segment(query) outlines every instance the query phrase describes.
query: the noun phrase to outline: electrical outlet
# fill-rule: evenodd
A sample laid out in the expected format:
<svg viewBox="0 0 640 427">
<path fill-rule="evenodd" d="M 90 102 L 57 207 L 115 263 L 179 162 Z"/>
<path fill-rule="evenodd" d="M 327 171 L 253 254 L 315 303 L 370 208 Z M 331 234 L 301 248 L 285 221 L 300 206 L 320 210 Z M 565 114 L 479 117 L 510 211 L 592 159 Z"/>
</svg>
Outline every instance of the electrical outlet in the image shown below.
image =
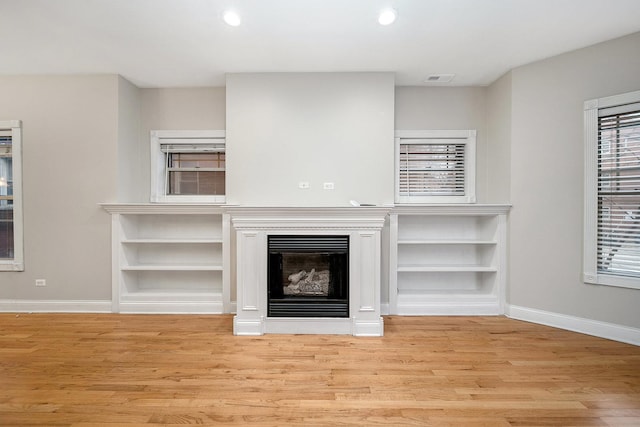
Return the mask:
<svg viewBox="0 0 640 427">
<path fill-rule="evenodd" d="M 332 182 L 327 182 L 323 183 L 323 189 L 326 190 L 333 190 L 334 188 L 334 183 Z"/>
<path fill-rule="evenodd" d="M 45 287 L 46 285 L 46 280 L 44 279 L 36 279 L 35 282 L 35 286 L 38 287 Z"/>
</svg>

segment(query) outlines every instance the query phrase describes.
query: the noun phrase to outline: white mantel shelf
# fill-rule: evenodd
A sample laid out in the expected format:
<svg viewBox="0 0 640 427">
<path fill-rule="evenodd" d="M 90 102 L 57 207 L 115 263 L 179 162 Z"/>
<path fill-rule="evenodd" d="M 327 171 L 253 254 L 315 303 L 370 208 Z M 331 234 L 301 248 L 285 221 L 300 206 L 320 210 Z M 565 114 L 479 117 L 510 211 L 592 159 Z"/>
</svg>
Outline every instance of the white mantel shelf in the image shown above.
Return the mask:
<svg viewBox="0 0 640 427">
<path fill-rule="evenodd" d="M 380 309 L 381 263 L 381 231 L 391 207 L 230 207 L 226 210 L 236 231 L 237 251 L 237 313 L 234 319 L 234 335 L 261 335 L 267 333 L 302 334 L 350 334 L 356 336 L 382 336 L 384 329 Z M 349 235 L 349 318 L 301 318 L 267 317 L 267 239 L 270 234 L 318 235 L 327 234 Z"/>
<path fill-rule="evenodd" d="M 100 206 L 106 211 L 111 214 L 220 214 L 223 210 L 223 205 L 215 204 L 190 204 L 158 203 L 101 203 Z"/>
<path fill-rule="evenodd" d="M 228 207 L 224 210 L 231 215 L 233 226 L 237 229 L 251 228 L 256 229 L 289 228 L 322 229 L 382 229 L 387 214 L 391 211 L 391 207 Z"/>
<path fill-rule="evenodd" d="M 408 214 L 420 214 L 445 215 L 449 214 L 462 215 L 480 215 L 507 214 L 512 206 L 508 204 L 435 204 L 413 205 L 377 206 L 361 206 L 357 207 L 349 206 L 317 207 L 271 207 L 210 204 L 160 203 L 101 203 L 100 206 L 109 213 L 116 214 L 174 213 L 197 214 L 217 213 L 221 212 L 238 215 L 248 218 L 253 216 L 264 218 L 267 222 L 271 218 L 280 218 L 284 216 L 299 216 L 308 219 L 315 217 L 326 217 L 327 213 L 344 219 L 375 216 L 380 214 L 385 215 L 389 213 Z"/>
<path fill-rule="evenodd" d="M 511 206 L 510 204 L 427 204 L 423 205 L 397 205 L 391 208 L 392 213 L 407 215 L 471 215 L 475 216 L 482 215 L 504 215 L 509 213 Z"/>
</svg>

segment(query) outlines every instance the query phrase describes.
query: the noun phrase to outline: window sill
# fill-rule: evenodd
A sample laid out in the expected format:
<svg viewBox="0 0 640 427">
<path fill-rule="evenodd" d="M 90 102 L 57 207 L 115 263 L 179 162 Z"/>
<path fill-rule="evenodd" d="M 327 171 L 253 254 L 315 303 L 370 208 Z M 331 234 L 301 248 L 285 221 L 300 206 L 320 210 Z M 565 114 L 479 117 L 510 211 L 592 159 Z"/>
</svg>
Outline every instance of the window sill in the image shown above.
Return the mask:
<svg viewBox="0 0 640 427">
<path fill-rule="evenodd" d="M 403 196 L 405 197 L 400 197 L 396 200 L 396 204 L 406 205 L 419 204 L 417 205 L 428 204 L 472 204 L 476 203 L 475 197 L 467 196 Z"/>
<path fill-rule="evenodd" d="M 609 286 L 626 288 L 635 289 L 640 289 L 640 278 L 626 277 L 614 275 L 602 274 L 584 274 L 583 281 L 588 284 Z"/>
<path fill-rule="evenodd" d="M 162 197 L 155 197 L 151 199 L 151 203 L 161 203 L 184 204 L 221 204 L 221 205 L 226 203 L 226 196 L 164 196 Z"/>
<path fill-rule="evenodd" d="M 13 262 L 10 261 L 6 262 L 0 262 L 0 272 L 4 271 L 7 272 L 12 272 L 10 271 L 19 272 L 24 271 L 24 264 L 19 262 Z"/>
</svg>

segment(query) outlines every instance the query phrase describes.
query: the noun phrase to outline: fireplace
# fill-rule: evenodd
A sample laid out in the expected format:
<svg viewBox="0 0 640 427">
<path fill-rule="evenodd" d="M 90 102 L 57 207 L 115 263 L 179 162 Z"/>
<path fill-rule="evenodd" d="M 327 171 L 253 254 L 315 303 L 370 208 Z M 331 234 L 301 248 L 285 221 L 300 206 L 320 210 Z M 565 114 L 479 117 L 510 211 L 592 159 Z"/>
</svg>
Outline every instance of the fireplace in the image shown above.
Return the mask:
<svg viewBox="0 0 640 427">
<path fill-rule="evenodd" d="M 350 334 L 356 336 L 382 336 L 384 327 L 381 315 L 381 231 L 389 209 L 385 207 L 258 207 L 239 206 L 227 208 L 235 232 L 236 258 L 237 309 L 234 319 L 234 335 L 261 335 L 267 333 L 302 334 Z"/>
<path fill-rule="evenodd" d="M 268 235 L 268 257 L 267 316 L 272 317 L 326 317 L 349 318 L 349 235 Z"/>
</svg>

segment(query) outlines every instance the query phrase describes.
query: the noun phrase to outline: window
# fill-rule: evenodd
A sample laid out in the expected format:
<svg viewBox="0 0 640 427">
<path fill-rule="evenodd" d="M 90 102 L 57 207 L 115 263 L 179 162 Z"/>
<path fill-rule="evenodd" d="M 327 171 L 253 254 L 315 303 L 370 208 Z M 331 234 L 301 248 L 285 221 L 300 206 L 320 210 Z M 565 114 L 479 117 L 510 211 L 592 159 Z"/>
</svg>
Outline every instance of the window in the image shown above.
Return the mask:
<svg viewBox="0 0 640 427">
<path fill-rule="evenodd" d="M 640 91 L 592 100 L 585 102 L 585 219 L 584 242 L 584 281 L 589 283 L 636 288 L 640 289 Z"/>
<path fill-rule="evenodd" d="M 22 204 L 21 162 L 21 121 L 0 121 L 0 271 L 24 271 L 23 256 Z"/>
<path fill-rule="evenodd" d="M 184 202 L 225 203 L 225 138 L 224 131 L 151 131 L 151 202 Z"/>
<path fill-rule="evenodd" d="M 437 131 L 396 131 L 396 203 L 475 203 L 475 146 L 476 130 L 452 131 Z"/>
</svg>

